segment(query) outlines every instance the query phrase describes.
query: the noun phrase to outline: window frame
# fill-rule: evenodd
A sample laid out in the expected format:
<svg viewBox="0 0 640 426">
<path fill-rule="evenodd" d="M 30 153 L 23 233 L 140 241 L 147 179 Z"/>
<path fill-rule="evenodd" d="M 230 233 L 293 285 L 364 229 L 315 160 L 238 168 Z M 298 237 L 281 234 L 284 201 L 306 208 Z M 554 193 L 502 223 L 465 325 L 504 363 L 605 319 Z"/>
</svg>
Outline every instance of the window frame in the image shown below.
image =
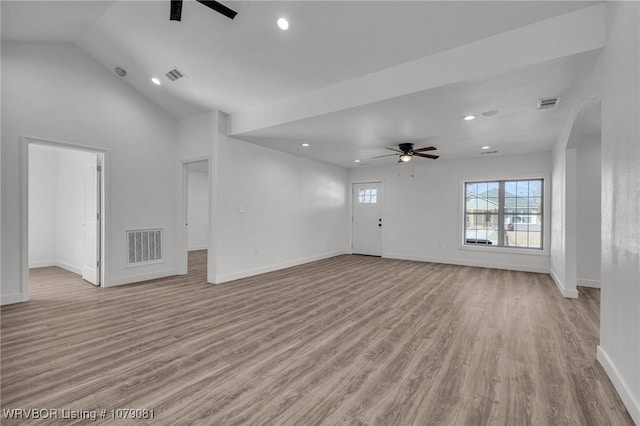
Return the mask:
<svg viewBox="0 0 640 426">
<path fill-rule="evenodd" d="M 500 176 L 476 176 L 460 179 L 459 194 L 459 203 L 458 249 L 463 250 L 486 252 L 520 254 L 544 256 L 549 256 L 550 236 L 550 212 L 551 208 L 550 191 L 550 177 L 548 173 L 538 173 L 534 174 L 518 175 L 507 174 Z M 519 181 L 521 180 L 542 180 L 542 213 L 541 217 L 542 223 L 542 248 L 530 248 L 507 246 L 472 244 L 466 244 L 466 183 L 509 181 Z M 500 224 L 503 223 L 505 213 L 502 206 L 498 212 Z"/>
<path fill-rule="evenodd" d="M 359 189 L 357 194 L 355 194 L 356 199 L 358 204 L 377 204 L 377 196 L 378 198 L 377 188 L 367 188 L 363 189 Z M 365 191 L 365 193 L 360 194 L 360 191 Z M 371 191 L 367 194 L 366 191 Z"/>
</svg>

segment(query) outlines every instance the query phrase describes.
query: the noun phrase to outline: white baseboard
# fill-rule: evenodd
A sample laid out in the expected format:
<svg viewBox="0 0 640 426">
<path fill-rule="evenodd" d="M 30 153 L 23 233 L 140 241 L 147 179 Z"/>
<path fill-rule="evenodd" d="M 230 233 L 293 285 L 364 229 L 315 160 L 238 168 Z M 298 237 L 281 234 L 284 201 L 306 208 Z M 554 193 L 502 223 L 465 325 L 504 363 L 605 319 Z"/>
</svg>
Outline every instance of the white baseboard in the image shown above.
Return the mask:
<svg viewBox="0 0 640 426">
<path fill-rule="evenodd" d="M 4 295 L 0 297 L 0 305 L 6 305 L 18 303 L 25 301 L 22 294 L 21 293 L 17 293 L 17 294 Z"/>
<path fill-rule="evenodd" d="M 624 404 L 636 425 L 640 425 L 640 401 L 634 399 L 634 397 L 624 379 L 607 353 L 601 346 L 597 346 L 597 359 L 602 366 L 609 377 Z"/>
<path fill-rule="evenodd" d="M 214 284 L 220 284 L 235 280 L 273 271 L 304 264 L 337 256 L 340 255 L 346 254 L 346 251 L 336 251 L 338 252 L 327 253 L 323 254 L 300 259 L 297 259 L 277 264 L 268 265 L 261 267 L 227 274 L 219 275 L 215 279 Z"/>
<path fill-rule="evenodd" d="M 62 262 L 57 262 L 56 266 L 66 270 L 77 274 L 82 275 L 82 268 Z"/>
<path fill-rule="evenodd" d="M 189 246 L 188 251 L 193 251 L 208 250 L 208 246 L 195 246 L 194 247 L 190 247 Z"/>
<path fill-rule="evenodd" d="M 67 263 L 54 260 L 48 261 L 37 261 L 29 263 L 29 268 L 33 268 L 50 267 L 55 266 L 77 274 L 82 274 L 82 268 Z"/>
<path fill-rule="evenodd" d="M 572 298 L 577 299 L 578 297 L 578 290 L 576 289 L 566 289 L 565 287 L 553 270 L 550 270 L 550 274 L 552 278 L 556 284 L 562 296 L 566 298 Z"/>
<path fill-rule="evenodd" d="M 527 272 L 544 273 L 548 274 L 550 270 L 546 267 L 541 267 L 526 265 L 510 264 L 505 264 L 493 262 L 471 261 L 459 259 L 449 258 L 428 257 L 391 253 L 383 253 L 382 257 L 385 258 L 426 262 L 450 264 L 464 266 L 480 267 L 497 269 L 521 271 Z"/>
<path fill-rule="evenodd" d="M 601 288 L 600 281 L 598 280 L 582 279 L 578 278 L 577 280 L 577 284 L 578 286 L 594 288 Z"/>
<path fill-rule="evenodd" d="M 28 267 L 31 268 L 37 268 L 46 267 L 57 266 L 55 260 L 42 260 L 38 261 L 30 261 Z"/>
<path fill-rule="evenodd" d="M 130 275 L 129 276 L 112 279 L 105 280 L 104 287 L 112 287 L 129 284 L 137 283 L 145 281 L 150 280 L 168 277 L 178 275 L 177 270 L 175 269 L 168 269 L 168 270 Z"/>
</svg>

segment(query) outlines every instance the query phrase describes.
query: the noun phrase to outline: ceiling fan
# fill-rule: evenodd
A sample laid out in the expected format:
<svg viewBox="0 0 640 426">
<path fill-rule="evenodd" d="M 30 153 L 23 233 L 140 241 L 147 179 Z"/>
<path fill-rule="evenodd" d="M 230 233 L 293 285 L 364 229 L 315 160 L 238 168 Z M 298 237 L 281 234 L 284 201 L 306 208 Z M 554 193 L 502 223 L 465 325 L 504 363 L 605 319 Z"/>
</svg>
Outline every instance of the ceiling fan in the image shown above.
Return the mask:
<svg viewBox="0 0 640 426">
<path fill-rule="evenodd" d="M 394 151 L 400 154 L 399 157 L 398 163 L 409 162 L 413 157 L 413 156 L 432 159 L 438 159 L 440 156 L 429 154 L 425 154 L 422 152 L 437 150 L 434 146 L 413 149 L 414 145 L 413 143 L 402 143 L 398 145 L 399 149 L 393 148 L 386 148 L 386 149 Z M 377 156 L 371 158 L 373 159 L 397 155 L 399 154 L 389 154 L 387 155 Z"/>
<path fill-rule="evenodd" d="M 220 3 L 216 1 L 208 0 L 195 0 L 198 2 L 223 15 L 233 20 L 237 14 L 237 12 Z M 183 0 L 171 0 L 170 20 L 175 21 L 181 21 L 181 17 Z"/>
</svg>

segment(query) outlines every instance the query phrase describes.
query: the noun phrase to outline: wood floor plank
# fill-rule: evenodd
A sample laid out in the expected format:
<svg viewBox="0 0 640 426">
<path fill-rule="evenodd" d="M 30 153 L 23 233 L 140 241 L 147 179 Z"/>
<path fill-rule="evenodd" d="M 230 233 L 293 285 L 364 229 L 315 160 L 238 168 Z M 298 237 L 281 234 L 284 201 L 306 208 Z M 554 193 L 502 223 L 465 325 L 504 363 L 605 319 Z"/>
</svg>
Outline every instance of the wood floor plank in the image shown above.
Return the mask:
<svg viewBox="0 0 640 426">
<path fill-rule="evenodd" d="M 216 286 L 206 283 L 206 251 L 190 252 L 188 275 L 102 290 L 84 282 L 78 276 L 58 268 L 41 268 L 30 271 L 31 302 L 2 307 L 0 315 L 0 400 L 2 409 L 23 408 L 85 409 L 146 408 L 155 410 L 155 418 L 130 424 L 303 425 L 373 425 L 633 425 L 605 372 L 595 360 L 599 323 L 599 290 L 582 288 L 580 300 L 562 299 L 548 275 L 449 265 L 345 255 Z M 44 424 L 35 420 L 2 419 L 2 424 Z M 87 422 L 58 419 L 46 424 L 83 424 Z M 116 423 L 108 417 L 94 423 Z"/>
</svg>

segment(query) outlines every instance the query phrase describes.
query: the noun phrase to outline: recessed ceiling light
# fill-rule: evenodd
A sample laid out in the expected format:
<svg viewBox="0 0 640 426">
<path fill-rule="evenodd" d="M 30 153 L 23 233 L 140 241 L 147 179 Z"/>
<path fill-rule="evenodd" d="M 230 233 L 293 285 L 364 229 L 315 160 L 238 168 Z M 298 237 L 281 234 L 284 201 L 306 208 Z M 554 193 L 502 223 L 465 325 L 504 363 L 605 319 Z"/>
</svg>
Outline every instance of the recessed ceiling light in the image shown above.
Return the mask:
<svg viewBox="0 0 640 426">
<path fill-rule="evenodd" d="M 278 27 L 282 30 L 288 30 L 289 26 L 289 22 L 284 18 L 279 18 L 277 21 L 277 23 Z"/>
<path fill-rule="evenodd" d="M 161 83 L 161 81 L 156 77 L 152 77 L 154 78 L 151 78 L 152 83 L 154 83 L 156 85 L 160 85 Z"/>
<path fill-rule="evenodd" d="M 308 143 L 302 143 L 301 146 L 304 147 L 308 147 L 311 145 Z"/>
<path fill-rule="evenodd" d="M 490 149 L 490 146 L 482 146 L 482 148 L 480 149 L 487 150 L 485 149 Z"/>
<path fill-rule="evenodd" d="M 360 160 L 356 159 L 355 161 L 354 159 L 354 163 L 360 163 Z"/>
<path fill-rule="evenodd" d="M 468 115 L 463 118 L 466 121 L 474 120 L 477 117 L 474 115 Z"/>
</svg>

